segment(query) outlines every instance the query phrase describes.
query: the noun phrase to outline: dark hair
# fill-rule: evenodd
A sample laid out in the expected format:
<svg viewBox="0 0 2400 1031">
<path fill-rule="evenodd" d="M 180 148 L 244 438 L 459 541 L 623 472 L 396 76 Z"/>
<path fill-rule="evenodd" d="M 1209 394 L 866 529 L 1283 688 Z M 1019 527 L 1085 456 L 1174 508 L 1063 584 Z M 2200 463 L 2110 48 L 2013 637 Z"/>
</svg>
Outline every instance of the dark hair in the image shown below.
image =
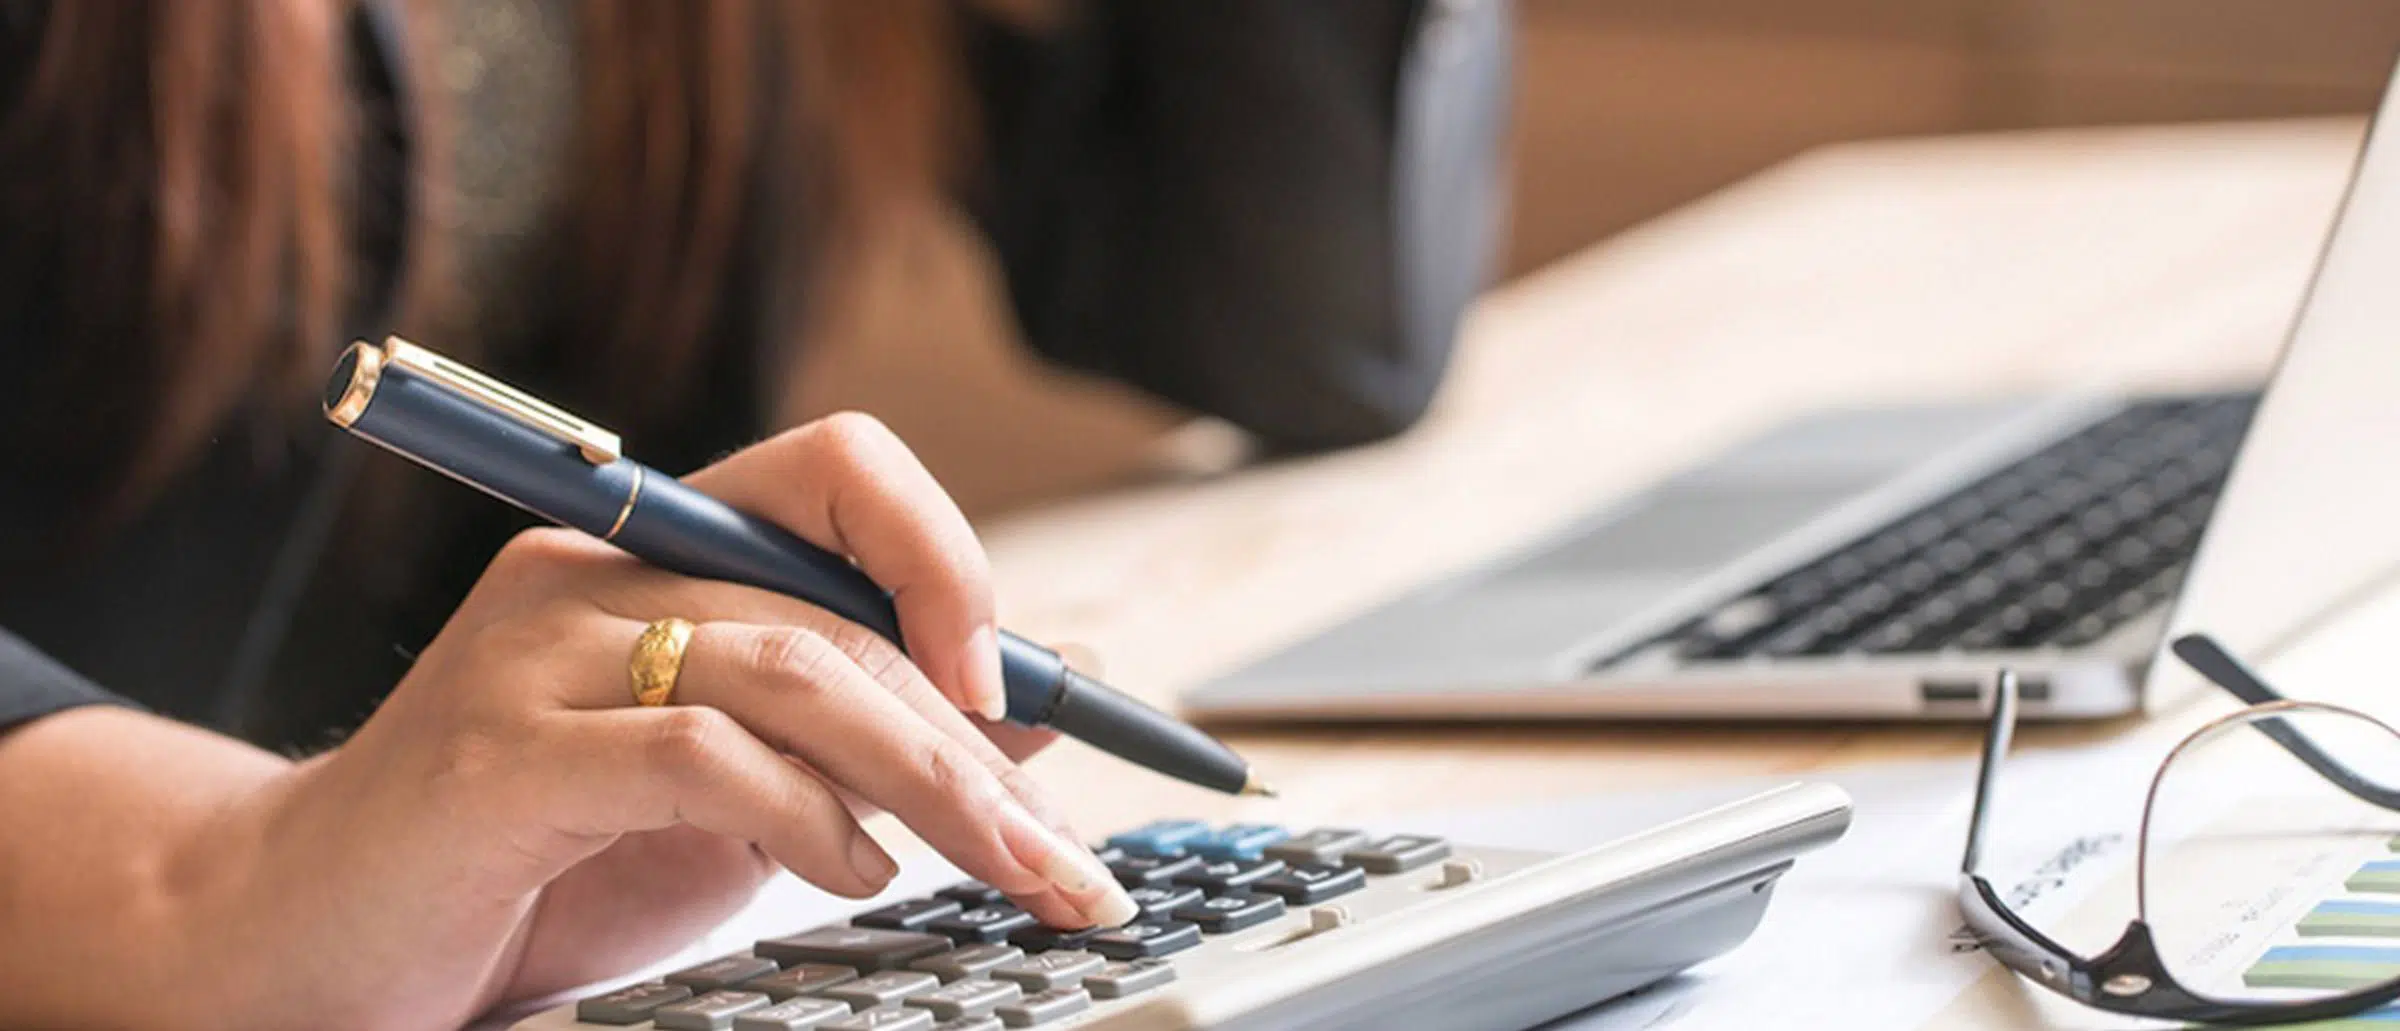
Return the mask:
<svg viewBox="0 0 2400 1031">
<path fill-rule="evenodd" d="M 53 2 L 0 134 L 6 268 L 30 270 L 49 323 L 33 328 L 45 352 L 24 392 L 50 402 L 41 442 L 0 442 L 0 455 L 115 513 L 138 503 L 239 409 L 287 417 L 302 410 L 335 350 L 353 290 L 353 110 L 344 5 L 233 0 Z M 947 170 L 945 11 L 935 0 L 710 0 L 704 3 L 586 0 L 576 5 L 583 71 L 577 168 L 569 204 L 575 295 L 609 302 L 585 319 L 603 390 L 629 397 L 671 397 L 693 372 L 704 331 L 715 314 L 755 174 L 790 174 L 803 196 L 772 207 L 795 215 L 770 229 L 797 251 L 820 247 L 896 194 L 936 185 Z M 417 219 L 411 230 L 408 305 L 422 308 L 442 295 L 440 250 Z M 415 178 L 421 183 L 440 169 L 441 112 L 417 109 Z"/>
</svg>

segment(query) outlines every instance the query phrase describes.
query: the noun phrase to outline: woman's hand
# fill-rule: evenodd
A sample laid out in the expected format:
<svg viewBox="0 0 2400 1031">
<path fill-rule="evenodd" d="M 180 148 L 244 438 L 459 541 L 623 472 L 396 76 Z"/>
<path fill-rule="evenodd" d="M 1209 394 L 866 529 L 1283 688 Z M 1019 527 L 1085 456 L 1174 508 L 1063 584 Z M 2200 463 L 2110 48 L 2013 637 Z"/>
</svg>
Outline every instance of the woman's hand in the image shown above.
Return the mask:
<svg viewBox="0 0 2400 1031">
<path fill-rule="evenodd" d="M 1001 688 L 987 563 L 967 523 L 923 468 L 880 423 L 855 415 L 823 419 L 746 450 L 689 478 L 695 486 L 853 559 L 893 593 L 916 663 L 874 634 L 786 596 L 663 573 L 579 533 L 526 532 L 502 553 L 393 694 L 348 743 L 300 767 L 214 824 L 190 863 L 232 879 L 214 911 L 196 914 L 194 948 L 240 942 L 207 993 L 226 992 L 213 1011 L 247 1015 L 245 1026 L 447 1027 L 491 1006 L 615 975 L 674 949 L 739 907 L 776 866 L 844 897 L 871 896 L 894 876 L 895 863 L 858 824 L 863 813 L 887 809 L 956 864 L 1057 927 L 1124 923 L 1136 908 L 1015 764 L 1046 738 L 962 714 L 999 712 Z M 696 622 L 671 706 L 634 707 L 626 668 L 637 634 L 664 616 Z"/>
</svg>

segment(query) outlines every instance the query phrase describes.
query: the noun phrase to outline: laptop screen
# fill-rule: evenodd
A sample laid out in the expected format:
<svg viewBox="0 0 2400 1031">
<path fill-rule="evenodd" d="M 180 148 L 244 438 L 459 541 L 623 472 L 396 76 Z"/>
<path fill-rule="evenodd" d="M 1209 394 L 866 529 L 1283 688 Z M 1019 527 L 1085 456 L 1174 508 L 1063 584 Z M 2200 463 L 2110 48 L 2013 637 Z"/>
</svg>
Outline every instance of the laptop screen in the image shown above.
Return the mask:
<svg viewBox="0 0 2400 1031">
<path fill-rule="evenodd" d="M 2265 662 L 2322 622 L 2392 581 L 2400 568 L 2400 109 L 2400 72 L 2388 89 L 2277 372 L 2257 413 L 2197 554 L 2168 636 L 2207 631 L 2247 661 Z M 2152 663 L 2144 696 L 2151 706 L 2179 696 L 2200 681 L 2164 655 Z"/>
</svg>

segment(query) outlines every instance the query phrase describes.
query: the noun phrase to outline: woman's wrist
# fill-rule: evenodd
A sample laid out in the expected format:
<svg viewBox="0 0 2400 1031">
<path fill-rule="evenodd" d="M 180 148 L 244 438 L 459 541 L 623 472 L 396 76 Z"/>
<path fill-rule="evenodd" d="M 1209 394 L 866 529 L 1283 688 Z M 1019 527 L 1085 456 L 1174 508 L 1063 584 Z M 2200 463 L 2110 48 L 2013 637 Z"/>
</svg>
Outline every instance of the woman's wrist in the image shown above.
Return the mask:
<svg viewBox="0 0 2400 1031">
<path fill-rule="evenodd" d="M 278 779 L 291 764 L 232 740 L 131 710 L 94 706 L 47 716 L 0 737 L 0 820 L 17 832 L 0 840 L 0 968 L 0 1025 L 207 1026 L 225 1014 L 224 981 L 215 974 L 240 957 L 239 928 L 209 929 L 210 913 L 221 911 L 239 865 L 217 844 L 240 800 Z"/>
</svg>

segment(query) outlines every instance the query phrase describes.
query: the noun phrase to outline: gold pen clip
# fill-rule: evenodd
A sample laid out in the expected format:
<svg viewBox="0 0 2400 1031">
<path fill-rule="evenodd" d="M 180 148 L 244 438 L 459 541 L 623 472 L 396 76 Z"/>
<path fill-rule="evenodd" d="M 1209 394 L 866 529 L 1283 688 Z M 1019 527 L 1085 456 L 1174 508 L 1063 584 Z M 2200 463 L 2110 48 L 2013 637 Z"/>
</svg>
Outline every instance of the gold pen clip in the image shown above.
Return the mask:
<svg viewBox="0 0 2400 1031">
<path fill-rule="evenodd" d="M 404 368 L 510 416 L 529 427 L 576 448 L 580 455 L 592 465 L 606 465 L 621 458 L 621 438 L 616 434 L 515 389 L 476 370 L 395 336 L 387 338 L 382 349 L 382 365 Z"/>
</svg>

